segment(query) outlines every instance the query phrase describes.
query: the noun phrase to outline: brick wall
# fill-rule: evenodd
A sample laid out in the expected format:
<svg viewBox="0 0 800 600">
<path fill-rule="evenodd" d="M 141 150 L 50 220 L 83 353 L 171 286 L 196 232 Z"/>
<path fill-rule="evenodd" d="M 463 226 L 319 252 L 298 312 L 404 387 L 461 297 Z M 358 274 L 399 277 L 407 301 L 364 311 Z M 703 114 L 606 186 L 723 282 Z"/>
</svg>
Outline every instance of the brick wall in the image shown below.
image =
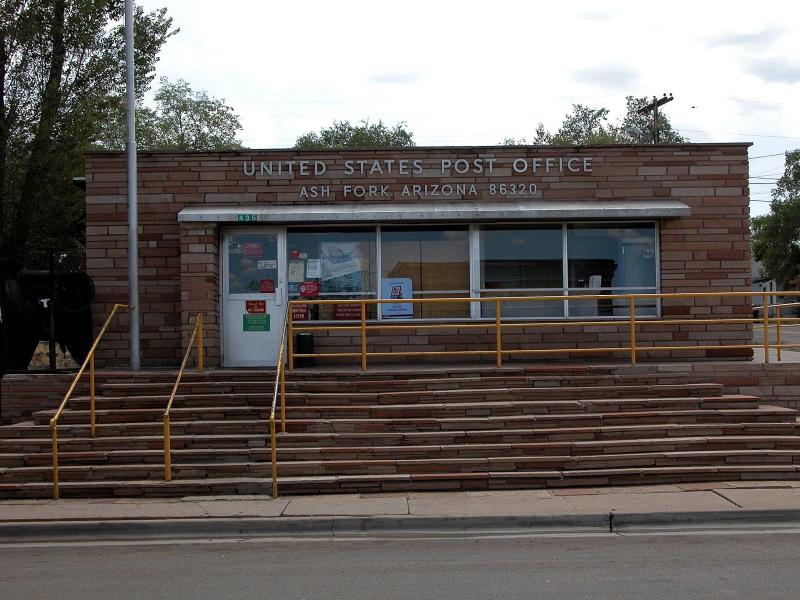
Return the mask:
<svg viewBox="0 0 800 600">
<path fill-rule="evenodd" d="M 468 200 L 499 201 L 489 195 L 490 183 L 536 183 L 541 200 L 603 201 L 677 199 L 692 207 L 691 217 L 660 221 L 661 289 L 665 292 L 749 290 L 750 283 L 747 144 L 690 144 L 686 145 L 518 148 L 416 148 L 390 151 L 334 152 L 253 151 L 222 153 L 140 153 L 139 161 L 140 282 L 143 365 L 177 365 L 193 314 L 200 309 L 207 314 L 210 365 L 219 364 L 219 228 L 213 224 L 178 224 L 177 213 L 186 206 L 244 206 L 355 202 L 343 194 L 343 185 L 389 185 L 391 197 L 368 199 L 372 202 L 460 201 L 461 197 L 403 196 L 401 190 L 405 184 L 475 184 L 478 194 Z M 115 153 L 87 154 L 87 267 L 96 284 L 95 320 L 99 326 L 113 303 L 127 301 L 127 240 L 125 156 Z M 750 325 L 734 327 L 714 325 L 663 325 L 642 334 L 655 342 L 691 347 L 710 343 L 744 344 L 750 341 Z M 669 300 L 663 304 L 664 318 L 707 318 L 750 314 L 748 298 L 730 300 L 692 299 Z M 345 175 L 344 161 L 362 159 L 420 159 L 424 168 L 419 175 L 391 175 L 362 178 Z M 543 157 L 593 157 L 592 173 L 537 174 L 513 172 L 513 159 Z M 329 166 L 324 176 L 280 176 L 246 175 L 244 161 L 323 160 Z M 537 343 L 572 340 L 577 344 L 613 345 L 628 335 L 623 331 L 587 329 L 583 331 L 521 332 Z M 127 363 L 126 316 L 119 331 L 103 342 L 97 362 L 103 365 Z M 495 159 L 493 177 L 440 169 L 442 158 Z M 651 358 L 682 358 L 749 357 L 749 350 L 686 350 L 650 354 Z M 472 331 L 458 340 L 451 335 L 427 341 L 434 346 L 491 344 L 494 338 L 486 332 L 475 341 Z M 302 185 L 331 185 L 331 199 L 299 198 Z M 396 340 L 377 344 L 401 348 L 426 342 Z M 336 345 L 344 340 L 318 340 L 318 345 Z"/>
<path fill-rule="evenodd" d="M 6 425 L 27 420 L 35 411 L 57 408 L 75 377 L 75 373 L 44 373 L 40 374 L 5 374 L 0 381 L 0 424 Z M 84 393 L 88 387 L 80 383 L 75 393 L 80 394 Z"/>
</svg>

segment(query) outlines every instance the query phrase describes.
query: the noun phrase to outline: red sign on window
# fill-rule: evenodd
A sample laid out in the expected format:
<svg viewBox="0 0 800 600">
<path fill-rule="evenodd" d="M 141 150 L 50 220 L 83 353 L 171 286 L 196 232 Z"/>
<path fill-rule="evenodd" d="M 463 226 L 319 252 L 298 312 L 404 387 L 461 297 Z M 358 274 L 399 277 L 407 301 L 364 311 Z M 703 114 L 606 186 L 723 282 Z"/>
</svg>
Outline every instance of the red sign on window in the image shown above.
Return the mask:
<svg viewBox="0 0 800 600">
<path fill-rule="evenodd" d="M 292 321 L 305 321 L 309 320 L 309 306 L 306 304 L 302 304 L 298 305 L 292 305 Z"/>
<path fill-rule="evenodd" d="M 255 242 L 245 242 L 242 247 L 243 255 L 248 258 L 261 258 L 263 255 L 263 248 L 261 243 Z"/>
<path fill-rule="evenodd" d="M 266 301 L 262 300 L 246 300 L 246 313 L 251 314 L 266 313 Z"/>
<path fill-rule="evenodd" d="M 361 304 L 336 304 L 334 307 L 334 320 L 361 320 Z"/>
<path fill-rule="evenodd" d="M 307 281 L 299 284 L 298 289 L 300 297 L 305 298 L 313 298 L 319 296 L 320 287 L 320 283 L 317 281 Z"/>
<path fill-rule="evenodd" d="M 260 293 L 275 293 L 275 288 L 274 281 L 271 279 L 261 279 L 260 282 L 260 290 L 259 288 Z"/>
</svg>

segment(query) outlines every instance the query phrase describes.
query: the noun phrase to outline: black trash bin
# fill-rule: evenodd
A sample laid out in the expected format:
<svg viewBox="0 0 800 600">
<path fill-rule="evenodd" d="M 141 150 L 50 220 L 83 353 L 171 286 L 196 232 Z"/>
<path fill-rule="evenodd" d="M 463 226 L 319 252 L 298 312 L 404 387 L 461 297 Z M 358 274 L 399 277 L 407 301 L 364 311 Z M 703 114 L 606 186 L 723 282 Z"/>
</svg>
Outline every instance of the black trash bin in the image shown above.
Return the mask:
<svg viewBox="0 0 800 600">
<path fill-rule="evenodd" d="M 314 352 L 313 333 L 299 333 L 295 335 L 295 354 L 313 354 Z M 295 359 L 295 366 L 301 368 L 306 367 L 310 367 L 314 365 L 314 359 L 310 357 L 299 357 Z"/>
</svg>

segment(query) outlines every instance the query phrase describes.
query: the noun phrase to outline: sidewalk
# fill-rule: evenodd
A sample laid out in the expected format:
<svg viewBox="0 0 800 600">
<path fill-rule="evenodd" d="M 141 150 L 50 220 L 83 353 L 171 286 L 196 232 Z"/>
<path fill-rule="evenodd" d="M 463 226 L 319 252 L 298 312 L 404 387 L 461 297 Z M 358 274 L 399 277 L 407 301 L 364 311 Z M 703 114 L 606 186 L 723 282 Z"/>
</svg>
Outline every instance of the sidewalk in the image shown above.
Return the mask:
<svg viewBox="0 0 800 600">
<path fill-rule="evenodd" d="M 273 499 L 267 496 L 209 496 L 168 499 L 0 500 L 0 541 L 19 537 L 52 538 L 61 535 L 86 536 L 97 534 L 118 535 L 171 535 L 208 535 L 300 533 L 346 533 L 395 530 L 427 530 L 433 528 L 461 530 L 520 527 L 599 527 L 608 530 L 609 513 L 614 513 L 614 524 L 662 525 L 711 522 L 800 522 L 800 481 L 726 482 L 648 486 L 464 492 L 422 492 L 357 495 L 290 496 Z"/>
</svg>

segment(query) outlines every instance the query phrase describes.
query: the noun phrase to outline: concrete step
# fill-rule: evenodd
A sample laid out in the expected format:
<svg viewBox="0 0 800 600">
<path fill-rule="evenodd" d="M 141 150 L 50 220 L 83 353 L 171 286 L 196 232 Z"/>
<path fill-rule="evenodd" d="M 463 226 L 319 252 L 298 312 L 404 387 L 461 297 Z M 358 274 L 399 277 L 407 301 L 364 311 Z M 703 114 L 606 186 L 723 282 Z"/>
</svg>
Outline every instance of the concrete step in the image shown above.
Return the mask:
<svg viewBox="0 0 800 600">
<path fill-rule="evenodd" d="M 341 389 L 336 385 L 335 391 L 303 392 L 294 391 L 288 385 L 286 395 L 287 404 L 298 405 L 402 404 L 434 402 L 480 402 L 507 399 L 569 399 L 704 396 L 718 396 L 722 394 L 722 386 L 718 384 L 650 384 L 633 383 L 624 385 L 617 384 L 584 386 L 490 387 L 458 387 L 454 389 L 382 389 L 371 391 Z M 222 382 L 217 386 L 202 385 L 204 387 L 181 386 L 175 400 L 179 405 L 200 406 L 221 402 L 247 405 L 272 404 L 272 383 L 265 385 L 261 383 L 252 386 Z M 106 394 L 97 398 L 96 407 L 102 405 L 107 408 L 151 408 L 166 407 L 171 389 L 159 394 L 156 390 L 116 390 L 116 394 Z M 70 400 L 69 407 L 87 408 L 89 400 L 86 396 L 77 396 Z"/>
<path fill-rule="evenodd" d="M 279 494 L 365 493 L 436 490 L 527 489 L 585 486 L 638 485 L 708 481 L 763 480 L 800 479 L 800 464 L 759 464 L 749 465 L 638 467 L 562 471 L 554 470 L 456 472 L 393 474 L 305 476 L 278 478 Z M 157 479 L 117 481 L 63 482 L 60 486 L 61 497 L 176 497 L 207 494 L 269 494 L 271 486 L 270 479 L 258 477 L 219 478 L 180 479 L 167 482 Z M 47 482 L 0 483 L 0 498 L 52 498 L 52 484 Z"/>
<path fill-rule="evenodd" d="M 713 437 L 682 437 L 622 440 L 496 443 L 474 443 L 431 445 L 358 446 L 317 446 L 286 448 L 279 443 L 277 454 L 279 462 L 293 461 L 427 459 L 443 459 L 522 456 L 574 456 L 653 452 L 725 451 L 754 450 L 800 450 L 800 436 L 730 436 Z M 140 449 L 123 450 L 61 451 L 59 455 L 59 465 L 92 465 L 163 464 L 163 449 Z M 173 448 L 171 455 L 173 464 L 252 462 L 271 462 L 271 450 L 267 447 L 247 448 Z M 51 466 L 52 458 L 49 452 L 20 452 L 0 454 L 0 467 Z"/>
<path fill-rule="evenodd" d="M 800 436 L 793 423 L 748 423 L 696 424 L 675 423 L 655 425 L 632 425 L 568 428 L 505 429 L 492 430 L 346 433 L 287 433 L 278 435 L 279 452 L 317 448 L 415 446 L 437 447 L 471 444 L 608 443 L 616 441 L 638 443 L 652 439 L 713 437 L 719 438 L 740 436 L 755 439 L 766 437 Z M 163 451 L 163 438 L 160 430 L 157 435 L 128 437 L 115 436 L 92 438 L 86 437 L 59 437 L 59 453 L 80 452 L 102 452 L 148 450 Z M 260 432 L 256 434 L 172 434 L 172 449 L 200 450 L 268 448 L 268 436 Z M 11 454 L 45 454 L 50 452 L 49 430 L 39 427 L 38 437 L 19 439 L 0 439 L 0 456 Z"/>
<path fill-rule="evenodd" d="M 347 374 L 340 377 L 300 378 L 287 372 L 284 382 L 288 390 L 298 392 L 330 392 L 336 388 L 341 391 L 364 392 L 397 391 L 497 387 L 551 387 L 572 386 L 587 387 L 599 385 L 656 384 L 660 378 L 655 374 L 617 374 L 585 373 L 561 375 L 543 374 L 528 375 L 518 374 L 456 374 L 438 373 L 389 379 L 361 376 L 348 378 Z M 186 386 L 194 392 L 207 388 L 213 392 L 238 387 L 252 391 L 274 385 L 275 373 L 245 378 L 228 378 L 222 374 L 218 376 L 183 376 L 180 387 Z M 97 379 L 97 389 L 111 395 L 136 393 L 137 390 L 155 390 L 159 393 L 171 393 L 176 377 L 175 373 L 168 379 L 153 381 L 134 378 L 110 380 Z"/>
<path fill-rule="evenodd" d="M 797 411 L 781 407 L 761 406 L 755 409 L 719 409 L 655 410 L 597 413 L 516 415 L 471 417 L 436 418 L 414 417 L 410 418 L 336 419 L 286 419 L 286 431 L 293 433 L 415 432 L 456 430 L 555 428 L 569 429 L 610 425 L 633 425 L 682 423 L 713 424 L 736 423 L 795 423 Z M 171 420 L 172 434 L 255 434 L 268 432 L 268 420 L 248 419 L 237 420 L 227 418 L 220 420 Z M 97 435 L 101 437 L 112 436 L 149 436 L 162 434 L 162 424 L 157 422 L 97 423 Z M 19 436 L 42 437 L 44 429 L 49 436 L 49 428 L 43 424 L 24 427 L 10 426 L 6 428 L 9 438 L 15 430 Z M 89 425 L 65 423 L 58 428 L 60 438 L 89 435 Z"/>
<path fill-rule="evenodd" d="M 279 474 L 284 477 L 338 475 L 469 473 L 489 471 L 508 471 L 517 472 L 547 470 L 571 471 L 622 468 L 745 465 L 800 465 L 800 450 L 728 450 L 724 451 L 652 452 L 579 456 L 515 456 L 501 457 L 417 459 L 388 459 L 280 462 L 277 466 Z M 158 464 L 64 465 L 59 468 L 59 481 L 90 481 L 97 480 L 120 481 L 131 479 L 158 479 L 164 476 L 163 465 Z M 222 478 L 233 477 L 271 477 L 271 462 L 249 462 L 177 463 L 172 466 L 172 479 Z M 48 466 L 36 467 L 0 468 L 0 482 L 52 481 L 52 469 Z"/>
<path fill-rule="evenodd" d="M 443 418 L 463 416 L 491 416 L 537 414 L 559 414 L 642 411 L 646 410 L 757 409 L 759 404 L 758 397 L 742 395 L 723 396 L 632 398 L 574 400 L 513 400 L 486 402 L 372 405 L 317 406 L 311 407 L 287 405 L 286 410 L 287 417 L 293 419 L 329 419 L 346 418 L 369 419 L 394 418 Z M 179 421 L 191 420 L 252 419 L 267 419 L 269 415 L 268 407 L 218 405 L 198 408 L 173 407 L 170 413 L 172 419 Z M 96 422 L 109 423 L 143 422 L 163 419 L 164 408 L 142 408 L 108 409 L 95 407 Z M 63 411 L 58 424 L 80 424 L 89 422 L 89 411 L 72 409 Z M 40 425 L 48 424 L 56 410 L 34 412 L 33 421 Z"/>
</svg>

